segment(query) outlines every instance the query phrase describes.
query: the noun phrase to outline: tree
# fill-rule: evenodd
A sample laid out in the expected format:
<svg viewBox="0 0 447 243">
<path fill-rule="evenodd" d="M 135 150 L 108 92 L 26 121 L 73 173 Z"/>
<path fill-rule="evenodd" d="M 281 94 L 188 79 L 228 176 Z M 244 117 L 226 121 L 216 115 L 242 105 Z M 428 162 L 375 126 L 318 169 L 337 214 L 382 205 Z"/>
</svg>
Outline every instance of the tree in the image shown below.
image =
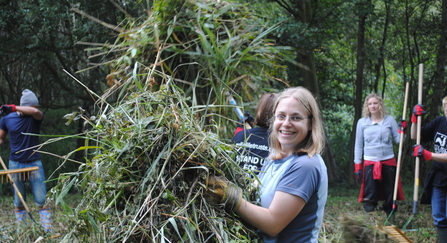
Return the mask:
<svg viewBox="0 0 447 243">
<path fill-rule="evenodd" d="M 20 1 L 2 1 L 0 11 L 0 55 L 0 84 L 2 88 L 0 103 L 18 103 L 23 89 L 28 88 L 35 92 L 39 99 L 42 110 L 47 114 L 57 114 L 61 116 L 55 118 L 58 122 L 53 119 L 44 119 L 42 134 L 60 134 L 60 132 L 65 131 L 62 110 L 66 112 L 82 107 L 86 114 L 95 114 L 94 107 L 95 99 L 77 82 L 66 73 L 72 74 L 91 90 L 101 94 L 106 87 L 105 80 L 108 69 L 103 67 L 90 70 L 87 62 L 100 62 L 99 58 L 85 55 L 85 47 L 78 43 L 86 42 L 114 40 L 115 36 L 111 36 L 109 31 L 92 22 L 88 19 L 77 16 L 71 9 L 72 5 L 82 5 L 96 15 L 109 22 L 120 22 L 124 16 L 111 1 L 76 1 L 72 2 L 67 1 L 44 0 L 40 1 L 18 0 Z M 76 128 L 78 133 L 82 133 L 84 121 L 78 119 Z M 53 168 L 57 168 L 57 159 L 49 160 L 54 164 Z M 77 159 L 83 159 L 83 154 L 78 152 Z M 84 140 L 78 139 L 78 145 L 83 144 Z M 82 69 L 88 69 L 81 73 L 76 73 Z M 54 148 L 50 148 L 50 152 L 54 152 Z M 134 9 L 138 9 L 136 3 Z M 50 169 L 50 173 L 54 170 Z"/>
</svg>

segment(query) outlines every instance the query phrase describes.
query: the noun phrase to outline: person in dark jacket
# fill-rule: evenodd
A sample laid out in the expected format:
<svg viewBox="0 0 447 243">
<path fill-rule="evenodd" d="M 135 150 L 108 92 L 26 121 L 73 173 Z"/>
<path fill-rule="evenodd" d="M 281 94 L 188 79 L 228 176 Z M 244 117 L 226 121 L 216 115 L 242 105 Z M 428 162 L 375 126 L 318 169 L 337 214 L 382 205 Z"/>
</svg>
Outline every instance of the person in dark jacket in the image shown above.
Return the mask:
<svg viewBox="0 0 447 243">
<path fill-rule="evenodd" d="M 421 127 L 421 132 L 420 136 L 422 144 L 429 142 L 433 142 L 434 153 L 425 150 L 420 146 L 414 149 L 420 150 L 420 153 L 425 160 L 429 160 L 433 159 L 430 170 L 425 181 L 422 197 L 420 203 L 423 204 L 432 204 L 432 216 L 434 220 L 434 224 L 437 228 L 439 242 L 447 242 L 447 168 L 447 164 L 443 161 L 442 156 L 436 154 L 443 154 L 447 153 L 447 97 L 444 97 L 442 101 L 442 106 L 444 111 L 444 115 L 438 117 Z M 416 140 L 417 130 L 418 116 L 422 116 L 426 113 L 422 104 L 418 104 L 414 106 L 411 120 L 412 124 L 411 129 L 411 138 Z"/>
<path fill-rule="evenodd" d="M 243 129 L 237 132 L 234 137 L 233 140 L 237 147 L 236 151 L 237 151 L 236 161 L 242 169 L 247 170 L 247 177 L 254 178 L 253 174 L 257 175 L 264 164 L 264 159 L 268 156 L 269 152 L 268 138 L 269 134 L 269 126 L 273 116 L 273 106 L 277 95 L 273 93 L 266 93 L 261 96 L 256 109 L 255 127 L 250 129 Z"/>
</svg>

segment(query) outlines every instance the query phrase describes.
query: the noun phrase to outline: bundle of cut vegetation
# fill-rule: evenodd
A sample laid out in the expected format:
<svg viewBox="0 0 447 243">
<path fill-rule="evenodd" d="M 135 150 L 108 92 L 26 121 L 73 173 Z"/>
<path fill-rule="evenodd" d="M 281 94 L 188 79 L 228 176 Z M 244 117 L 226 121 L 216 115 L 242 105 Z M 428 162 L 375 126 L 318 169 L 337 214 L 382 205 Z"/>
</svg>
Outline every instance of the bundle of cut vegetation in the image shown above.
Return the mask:
<svg viewBox="0 0 447 243">
<path fill-rule="evenodd" d="M 351 243 L 371 243 L 398 242 L 393 239 L 388 237 L 385 232 L 377 227 L 369 224 L 369 220 L 363 215 L 357 215 L 344 213 L 339 216 L 339 221 L 342 231 L 342 242 Z"/>
<path fill-rule="evenodd" d="M 243 223 L 236 215 L 226 213 L 222 206 L 213 204 L 206 196 L 206 180 L 209 175 L 223 176 L 244 189 L 244 197 L 250 201 L 254 190 L 252 184 L 234 161 L 233 145 L 229 142 L 236 124 L 232 108 L 226 102 L 226 94 L 230 93 L 237 99 L 252 100 L 265 91 L 257 87 L 274 88 L 270 83 L 285 68 L 277 63 L 278 57 L 291 58 L 283 54 L 287 48 L 276 47 L 265 38 L 275 27 L 265 30 L 249 25 L 250 10 L 243 6 L 238 6 L 222 1 L 193 1 L 159 0 L 154 2 L 146 18 L 129 19 L 127 26 L 111 28 L 119 31 L 115 43 L 104 43 L 101 48 L 92 48 L 88 51 L 106 54 L 104 64 L 112 70 L 106 79 L 109 89 L 102 95 L 90 94 L 97 98 L 98 115 L 90 117 L 78 114 L 90 128 L 85 132 L 86 146 L 75 151 L 87 150 L 86 160 L 77 172 L 61 175 L 58 184 L 52 191 L 55 204 L 62 206 L 70 220 L 68 231 L 64 236 L 64 241 L 129 242 L 259 242 L 255 229 Z M 78 207 L 70 208 L 64 201 L 64 196 L 74 187 L 84 195 Z M 88 17 L 82 10 L 76 9 L 78 13 Z"/>
<path fill-rule="evenodd" d="M 82 241 L 95 239 L 100 242 L 183 242 L 256 242 L 256 233 L 241 222 L 233 215 L 226 214 L 222 207 L 206 199 L 206 178 L 210 175 L 223 175 L 249 191 L 250 185 L 244 177 L 244 173 L 233 161 L 232 146 L 221 142 L 215 133 L 202 130 L 200 119 L 187 104 L 188 98 L 173 86 L 168 84 L 156 92 L 144 92 L 130 96 L 126 100 L 101 116 L 89 134 L 92 137 L 89 148 L 97 147 L 96 155 L 81 167 L 77 175 L 66 177 L 59 190 L 67 189 L 73 185 L 83 193 L 83 199 L 78 207 L 74 209 L 69 233 L 65 236 L 67 240 L 74 237 Z M 58 194 L 57 203 L 63 203 L 63 194 Z"/>
</svg>

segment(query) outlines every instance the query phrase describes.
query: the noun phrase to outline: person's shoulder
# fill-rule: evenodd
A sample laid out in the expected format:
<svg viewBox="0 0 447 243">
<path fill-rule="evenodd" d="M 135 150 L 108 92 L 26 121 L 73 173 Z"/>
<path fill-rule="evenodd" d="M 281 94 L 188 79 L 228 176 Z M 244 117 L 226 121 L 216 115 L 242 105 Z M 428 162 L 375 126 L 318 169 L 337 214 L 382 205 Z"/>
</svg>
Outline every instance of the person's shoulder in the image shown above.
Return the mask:
<svg viewBox="0 0 447 243">
<path fill-rule="evenodd" d="M 2 120 L 6 120 L 5 121 L 15 118 L 19 117 L 18 113 L 16 112 L 12 112 L 2 118 Z"/>
<path fill-rule="evenodd" d="M 248 132 L 255 134 L 267 134 L 268 132 L 268 128 L 254 127 L 256 128 L 249 129 Z"/>
<path fill-rule="evenodd" d="M 241 130 L 234 135 L 233 140 L 233 141 L 238 142 L 240 142 L 246 140 L 246 139 L 250 133 L 249 129 L 243 129 Z"/>
<path fill-rule="evenodd" d="M 385 121 L 390 122 L 396 123 L 396 120 L 393 116 L 389 115 L 385 115 L 384 118 Z"/>
<path fill-rule="evenodd" d="M 320 155 L 318 154 L 312 155 L 314 156 L 309 157 L 308 153 L 303 153 L 305 152 L 294 155 L 293 160 L 294 163 L 299 163 L 312 164 L 318 161 L 319 161 Z"/>
<path fill-rule="evenodd" d="M 316 154 L 310 157 L 306 154 L 300 155 L 295 155 L 294 159 L 290 165 L 289 170 L 291 171 L 295 171 L 297 170 L 302 171 L 306 171 L 310 173 L 313 173 L 310 171 L 320 171 L 321 169 L 321 165 L 320 160 L 321 156 L 318 154 Z"/>
<path fill-rule="evenodd" d="M 0 124 L 2 124 L 4 126 L 12 126 L 10 125 L 17 123 L 13 120 L 18 116 L 16 113 L 17 112 L 14 112 L 9 114 L 5 116 L 3 116 L 0 120 Z"/>
<path fill-rule="evenodd" d="M 444 116 L 438 116 L 428 123 L 429 124 L 438 124 L 447 123 L 447 118 Z"/>
<path fill-rule="evenodd" d="M 366 117 L 362 117 L 357 121 L 357 125 L 360 126 L 364 125 L 367 121 L 367 118 Z"/>
<path fill-rule="evenodd" d="M 447 117 L 445 116 L 439 116 L 437 117 L 433 120 L 437 120 L 447 122 Z"/>
</svg>

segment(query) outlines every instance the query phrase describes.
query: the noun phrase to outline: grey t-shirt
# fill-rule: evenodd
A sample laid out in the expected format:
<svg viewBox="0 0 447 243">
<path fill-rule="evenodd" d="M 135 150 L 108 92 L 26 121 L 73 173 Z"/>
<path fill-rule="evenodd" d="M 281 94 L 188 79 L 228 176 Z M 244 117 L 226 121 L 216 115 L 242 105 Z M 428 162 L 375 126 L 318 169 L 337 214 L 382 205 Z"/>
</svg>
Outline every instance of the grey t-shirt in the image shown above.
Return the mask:
<svg viewBox="0 0 447 243">
<path fill-rule="evenodd" d="M 280 160 L 268 160 L 265 166 L 263 167 L 259 176 L 261 184 L 260 190 L 261 196 L 261 206 L 265 208 L 269 207 L 277 190 L 301 197 L 306 203 L 301 211 L 276 237 L 272 238 L 265 234 L 262 234 L 265 242 L 269 242 L 293 243 L 297 242 L 304 243 L 314 243 L 318 242 L 318 234 L 322 223 L 324 212 L 324 208 L 327 199 L 328 187 L 327 169 L 323 160 L 318 153 L 310 158 L 306 153 L 301 155 L 292 155 Z"/>
</svg>

